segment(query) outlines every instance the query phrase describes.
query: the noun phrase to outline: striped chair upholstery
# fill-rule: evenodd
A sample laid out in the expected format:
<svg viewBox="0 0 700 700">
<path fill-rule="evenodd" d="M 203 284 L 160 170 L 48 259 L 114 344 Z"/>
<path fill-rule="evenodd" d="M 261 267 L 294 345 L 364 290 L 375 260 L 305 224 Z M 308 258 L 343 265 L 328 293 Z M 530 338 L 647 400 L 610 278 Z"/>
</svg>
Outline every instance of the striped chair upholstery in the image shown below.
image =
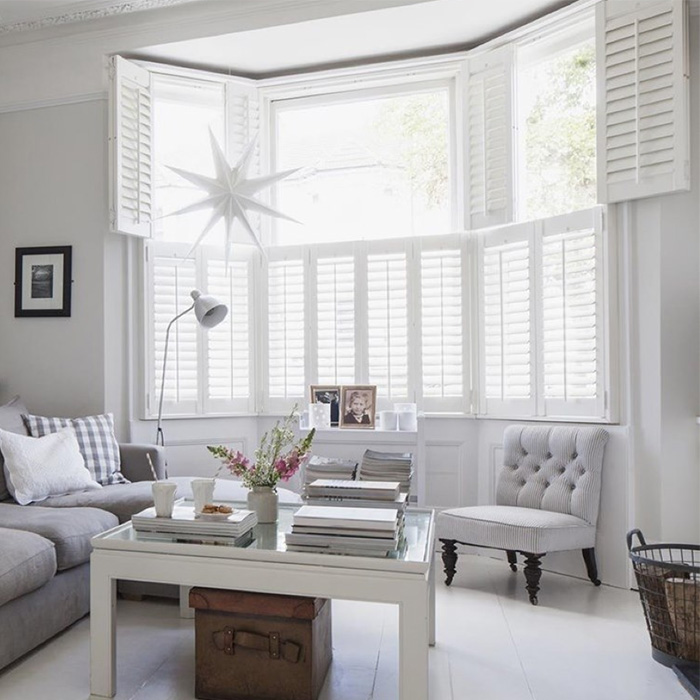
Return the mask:
<svg viewBox="0 0 700 700">
<path fill-rule="evenodd" d="M 582 549 L 589 577 L 595 585 L 599 585 L 594 549 L 601 485 L 602 462 L 608 433 L 600 428 L 538 427 L 514 425 L 508 427 L 504 434 L 504 463 L 499 475 L 496 495 L 497 505 L 450 509 L 439 513 L 437 520 L 437 535 L 443 544 L 443 561 L 445 565 L 446 583 L 450 584 L 455 572 L 457 543 L 506 550 L 512 570 L 516 571 L 516 553 L 525 554 L 525 574 L 531 602 L 536 605 L 540 574 L 540 559 L 546 552 L 575 549 Z"/>
</svg>

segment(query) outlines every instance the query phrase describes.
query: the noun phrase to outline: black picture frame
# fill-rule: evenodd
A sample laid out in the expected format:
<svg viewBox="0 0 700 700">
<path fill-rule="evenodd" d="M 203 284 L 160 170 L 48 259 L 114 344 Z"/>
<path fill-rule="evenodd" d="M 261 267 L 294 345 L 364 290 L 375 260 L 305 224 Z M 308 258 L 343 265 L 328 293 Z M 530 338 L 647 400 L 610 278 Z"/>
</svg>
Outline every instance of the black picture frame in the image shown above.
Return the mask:
<svg viewBox="0 0 700 700">
<path fill-rule="evenodd" d="M 331 407 L 331 427 L 339 427 L 339 413 L 341 389 L 340 385 L 310 385 L 310 395 L 311 403 L 329 403 Z"/>
<path fill-rule="evenodd" d="M 15 263 L 15 317 L 71 317 L 72 263 L 72 246 L 38 246 L 16 248 Z"/>
</svg>

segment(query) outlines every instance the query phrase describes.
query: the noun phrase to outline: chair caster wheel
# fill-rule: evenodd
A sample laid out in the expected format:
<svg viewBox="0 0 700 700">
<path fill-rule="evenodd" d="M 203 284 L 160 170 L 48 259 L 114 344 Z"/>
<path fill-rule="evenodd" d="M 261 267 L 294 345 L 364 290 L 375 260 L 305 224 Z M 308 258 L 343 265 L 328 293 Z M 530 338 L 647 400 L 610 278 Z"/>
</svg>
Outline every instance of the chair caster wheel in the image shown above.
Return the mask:
<svg viewBox="0 0 700 700">
<path fill-rule="evenodd" d="M 599 587 L 601 584 L 601 580 L 599 579 L 593 579 L 592 582 L 594 586 Z"/>
<path fill-rule="evenodd" d="M 537 596 L 531 596 L 530 599 L 530 601 L 533 606 L 537 606 L 538 604 L 538 600 Z"/>
<path fill-rule="evenodd" d="M 517 566 L 515 564 L 511 564 L 510 567 L 511 571 L 517 573 Z"/>
</svg>

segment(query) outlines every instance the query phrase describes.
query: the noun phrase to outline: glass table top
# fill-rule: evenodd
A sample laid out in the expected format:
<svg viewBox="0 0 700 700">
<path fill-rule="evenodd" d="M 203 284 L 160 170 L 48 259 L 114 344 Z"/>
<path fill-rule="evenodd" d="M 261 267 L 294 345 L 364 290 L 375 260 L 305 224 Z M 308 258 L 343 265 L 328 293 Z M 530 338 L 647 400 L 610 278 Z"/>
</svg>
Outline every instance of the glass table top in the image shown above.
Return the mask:
<svg viewBox="0 0 700 700">
<path fill-rule="evenodd" d="M 291 531 L 293 515 L 302 504 L 280 504 L 278 522 L 270 524 L 257 524 L 252 531 L 252 540 L 239 545 L 228 543 L 212 542 L 205 537 L 193 535 L 136 532 L 129 522 L 97 537 L 94 542 L 97 547 L 102 543 L 123 544 L 128 548 L 130 543 L 133 546 L 155 544 L 188 544 L 203 545 L 214 544 L 218 547 L 252 550 L 263 552 L 286 552 L 285 534 Z M 393 559 L 398 561 L 422 563 L 428 561 L 432 552 L 433 510 L 408 507 L 405 515 L 404 534 L 400 548 L 392 552 L 385 558 L 379 560 Z M 228 504 L 237 509 L 246 509 L 246 503 L 231 502 Z M 347 558 L 343 555 L 336 555 L 329 553 L 317 553 L 316 556 Z M 288 552 L 288 556 L 293 555 L 310 556 L 304 553 Z M 375 559 L 372 557 L 359 557 L 363 559 Z M 188 505 L 187 501 L 181 505 Z"/>
</svg>

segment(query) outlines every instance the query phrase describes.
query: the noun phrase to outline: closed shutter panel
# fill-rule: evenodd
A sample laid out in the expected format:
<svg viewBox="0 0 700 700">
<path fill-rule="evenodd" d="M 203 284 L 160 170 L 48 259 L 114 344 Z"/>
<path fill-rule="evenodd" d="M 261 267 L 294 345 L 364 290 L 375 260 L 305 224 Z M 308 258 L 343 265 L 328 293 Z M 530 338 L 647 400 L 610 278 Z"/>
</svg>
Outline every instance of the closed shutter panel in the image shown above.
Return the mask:
<svg viewBox="0 0 700 700">
<path fill-rule="evenodd" d="M 405 251 L 369 254 L 367 258 L 367 310 L 368 366 L 369 383 L 377 385 L 379 397 L 390 399 L 406 399 L 408 395 L 408 303 L 407 256 Z"/>
<path fill-rule="evenodd" d="M 317 289 L 316 299 L 317 313 L 317 351 L 318 383 L 323 384 L 351 384 L 355 382 L 355 283 L 355 266 L 353 256 L 333 258 L 318 258 L 316 267 Z"/>
<path fill-rule="evenodd" d="M 687 58 L 687 29 L 682 0 L 670 0 L 652 5 L 648 2 L 624 3 L 602 3 L 598 4 L 597 31 L 600 106 L 598 112 L 599 201 L 609 203 L 650 196 L 689 188 L 689 116 Z"/>
<path fill-rule="evenodd" d="M 250 355 L 251 337 L 250 311 L 251 307 L 250 263 L 246 260 L 233 260 L 228 262 L 228 271 L 223 260 L 208 259 L 206 263 L 207 292 L 216 297 L 230 309 L 224 322 L 206 332 L 207 344 L 207 375 L 208 381 L 207 412 L 221 412 L 229 410 L 251 410 L 251 359 Z"/>
<path fill-rule="evenodd" d="M 513 220 L 514 173 L 513 162 L 513 113 L 512 104 L 513 82 L 513 49 L 507 46 L 470 59 L 466 98 L 466 145 L 467 149 L 466 174 L 468 191 L 467 200 L 470 228 L 474 229 L 506 223 Z"/>
<path fill-rule="evenodd" d="M 508 233 L 494 232 L 481 242 L 480 299 L 482 385 L 483 398 L 482 407 L 488 415 L 534 415 L 536 407 L 534 373 L 534 294 L 532 252 L 532 225 L 510 227 Z"/>
<path fill-rule="evenodd" d="M 155 415 L 159 398 L 167 327 L 171 320 L 192 305 L 191 291 L 197 288 L 195 260 L 159 253 L 153 255 L 151 261 L 151 290 L 153 321 L 153 375 L 151 413 Z M 163 414 L 193 414 L 197 412 L 198 386 L 198 330 L 195 316 L 192 311 L 174 323 L 170 332 L 163 398 Z"/>
<path fill-rule="evenodd" d="M 151 77 L 148 71 L 116 55 L 112 60 L 112 82 L 110 95 L 112 184 L 110 188 L 111 200 L 111 229 L 116 232 L 150 238 L 153 215 L 153 185 L 152 112 Z"/>
<path fill-rule="evenodd" d="M 460 248 L 435 250 L 422 250 L 420 260 L 421 282 L 421 324 L 422 390 L 423 402 L 427 410 L 464 410 L 463 398 L 465 394 L 464 377 L 463 299 L 465 279 L 463 269 L 462 252 Z"/>
<path fill-rule="evenodd" d="M 602 359 L 603 353 L 602 324 L 602 280 L 600 240 L 601 234 L 593 221 L 587 227 L 558 231 L 555 219 L 546 223 L 541 247 L 542 255 L 542 301 L 543 373 L 545 412 L 547 416 L 602 416 L 604 412 Z"/>
<path fill-rule="evenodd" d="M 304 266 L 301 259 L 290 259 L 286 260 L 268 260 L 268 398 L 273 399 L 301 399 L 305 394 L 305 317 Z"/>
</svg>

